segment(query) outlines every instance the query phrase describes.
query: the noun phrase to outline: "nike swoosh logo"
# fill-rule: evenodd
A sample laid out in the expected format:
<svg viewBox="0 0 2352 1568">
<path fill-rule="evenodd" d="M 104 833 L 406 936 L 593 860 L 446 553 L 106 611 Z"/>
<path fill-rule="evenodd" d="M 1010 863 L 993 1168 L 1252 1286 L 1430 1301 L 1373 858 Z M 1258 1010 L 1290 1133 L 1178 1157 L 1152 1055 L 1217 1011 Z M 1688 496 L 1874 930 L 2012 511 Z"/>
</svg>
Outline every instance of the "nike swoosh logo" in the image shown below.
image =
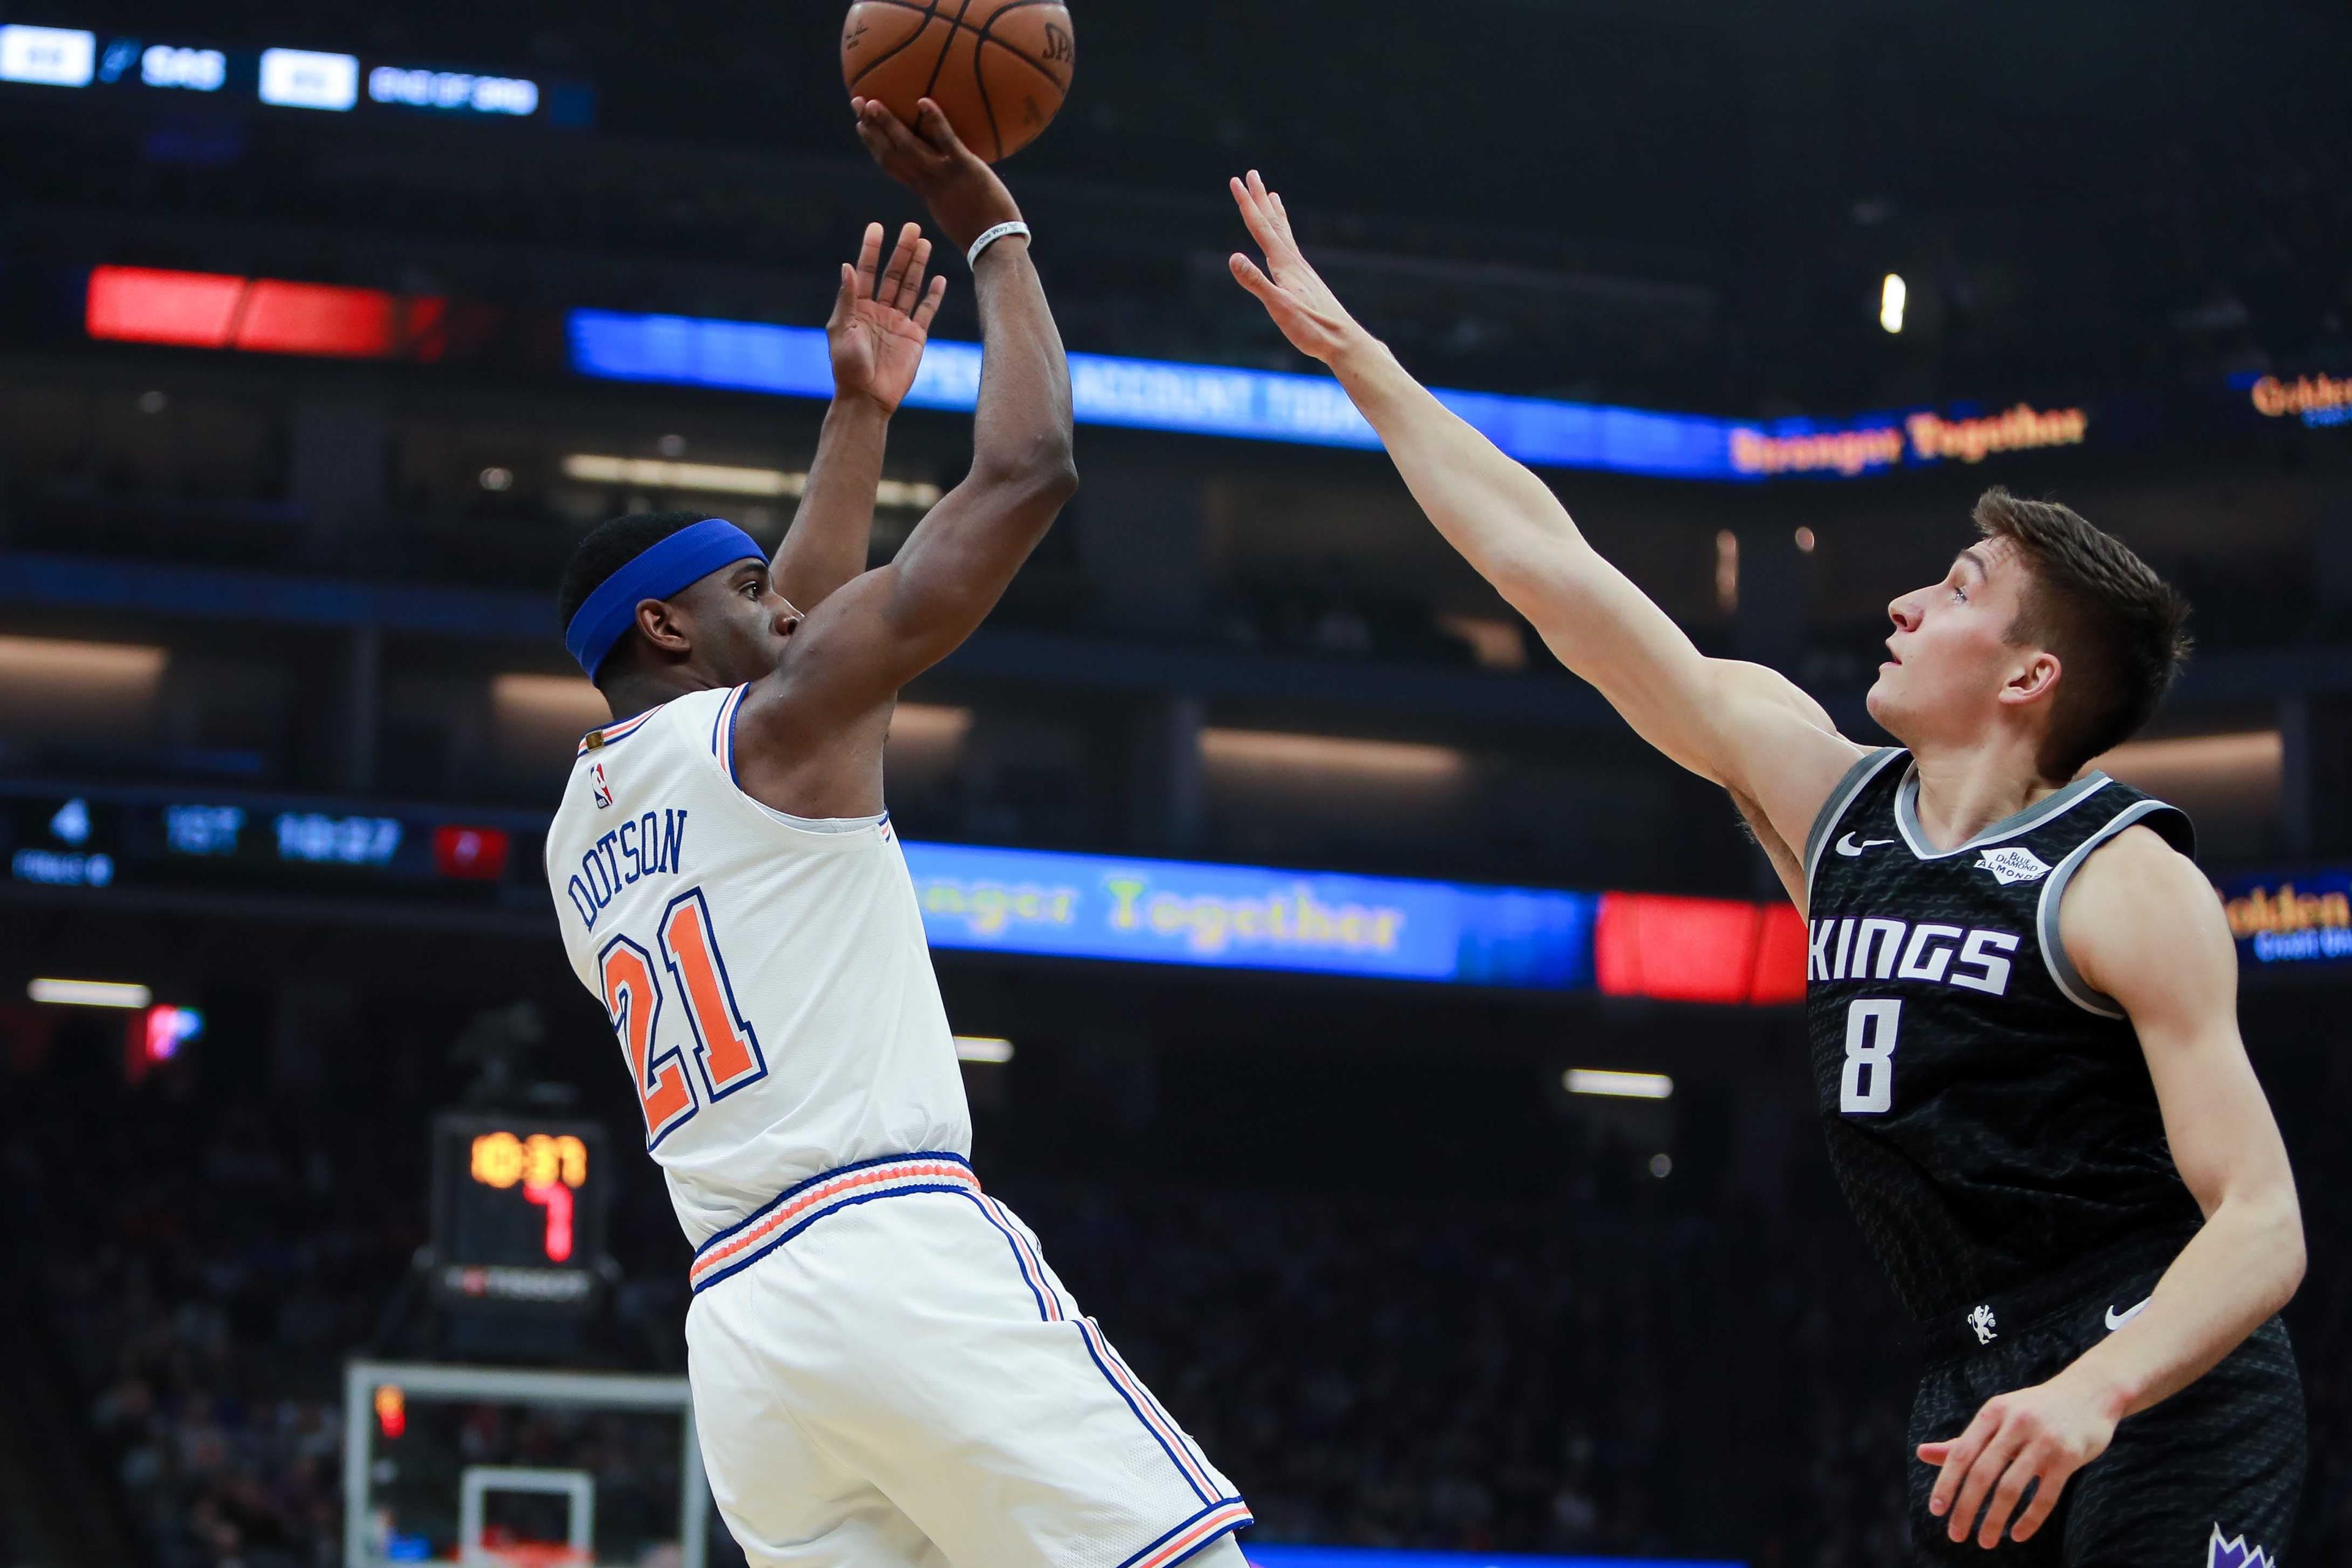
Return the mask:
<svg viewBox="0 0 2352 1568">
<path fill-rule="evenodd" d="M 1850 832 L 1841 837 L 1834 847 L 1838 854 L 1850 858 L 1858 857 L 1869 848 L 1893 844 L 1895 840 L 1891 838 L 1856 842 Z"/>
<path fill-rule="evenodd" d="M 2111 1332 L 2118 1330 L 2137 1317 L 2150 1303 L 2152 1297 L 2120 1313 L 2116 1310 L 2112 1305 L 2106 1310 L 2105 1316 L 2105 1328 Z"/>
</svg>

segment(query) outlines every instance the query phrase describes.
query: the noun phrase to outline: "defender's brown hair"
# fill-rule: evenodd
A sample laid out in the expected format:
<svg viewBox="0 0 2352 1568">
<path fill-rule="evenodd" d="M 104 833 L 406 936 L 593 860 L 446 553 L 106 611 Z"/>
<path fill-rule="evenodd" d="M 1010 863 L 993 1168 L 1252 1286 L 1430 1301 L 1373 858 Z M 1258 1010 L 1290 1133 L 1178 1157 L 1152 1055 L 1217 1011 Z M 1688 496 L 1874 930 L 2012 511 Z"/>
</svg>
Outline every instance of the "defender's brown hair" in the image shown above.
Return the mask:
<svg viewBox="0 0 2352 1568">
<path fill-rule="evenodd" d="M 2008 635 L 2012 644 L 2038 646 L 2057 656 L 2062 668 L 2050 729 L 2036 763 L 2049 780 L 2071 779 L 2084 763 L 2129 738 L 2153 715 L 2191 648 L 2184 628 L 2190 609 L 2186 600 L 2127 547 L 2063 504 L 2019 498 L 1998 486 L 1981 496 L 1972 513 L 1980 535 L 2013 544 L 2033 580 Z"/>
</svg>

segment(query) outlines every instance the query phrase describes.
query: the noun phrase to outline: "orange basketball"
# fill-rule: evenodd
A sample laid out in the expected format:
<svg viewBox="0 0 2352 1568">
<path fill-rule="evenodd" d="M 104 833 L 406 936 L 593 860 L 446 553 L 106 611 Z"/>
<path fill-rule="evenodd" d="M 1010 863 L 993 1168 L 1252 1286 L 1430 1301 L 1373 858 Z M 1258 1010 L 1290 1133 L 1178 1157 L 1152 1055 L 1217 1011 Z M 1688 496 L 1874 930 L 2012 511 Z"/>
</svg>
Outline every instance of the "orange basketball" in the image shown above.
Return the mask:
<svg viewBox="0 0 2352 1568">
<path fill-rule="evenodd" d="M 919 98 L 937 100 L 960 137 L 982 158 L 994 163 L 1034 140 L 1060 110 L 1071 84 L 1075 61 L 1074 31 L 1063 0 L 857 0 L 849 6 L 842 39 L 843 73 L 852 96 L 876 99 L 910 124 Z"/>
</svg>

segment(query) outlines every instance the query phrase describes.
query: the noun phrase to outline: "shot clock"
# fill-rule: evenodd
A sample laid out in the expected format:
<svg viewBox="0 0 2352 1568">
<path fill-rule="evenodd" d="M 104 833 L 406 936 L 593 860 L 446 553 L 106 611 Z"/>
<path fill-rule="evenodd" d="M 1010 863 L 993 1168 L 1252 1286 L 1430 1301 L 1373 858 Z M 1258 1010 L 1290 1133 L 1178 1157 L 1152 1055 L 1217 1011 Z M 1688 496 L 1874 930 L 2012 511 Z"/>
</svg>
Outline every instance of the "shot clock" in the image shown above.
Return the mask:
<svg viewBox="0 0 2352 1568">
<path fill-rule="evenodd" d="M 445 1302 L 507 1303 L 564 1310 L 585 1310 L 594 1299 L 609 1191 L 608 1155 L 603 1130 L 593 1124 L 475 1113 L 446 1113 L 436 1119 L 433 1131 L 432 1276 L 435 1294 Z"/>
</svg>

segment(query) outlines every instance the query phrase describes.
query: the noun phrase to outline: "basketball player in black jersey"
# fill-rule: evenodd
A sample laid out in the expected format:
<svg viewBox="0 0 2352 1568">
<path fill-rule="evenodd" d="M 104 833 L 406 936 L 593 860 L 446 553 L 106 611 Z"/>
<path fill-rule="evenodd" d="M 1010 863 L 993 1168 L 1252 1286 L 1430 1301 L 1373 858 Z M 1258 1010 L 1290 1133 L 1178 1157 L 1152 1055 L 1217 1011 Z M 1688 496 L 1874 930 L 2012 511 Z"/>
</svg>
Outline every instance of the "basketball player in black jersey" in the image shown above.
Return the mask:
<svg viewBox="0 0 2352 1568">
<path fill-rule="evenodd" d="M 2084 768 L 2147 721 L 2177 670 L 2186 605 L 2126 548 L 2063 507 L 1990 492 L 1976 509 L 1979 532 L 1940 583 L 1898 597 L 1870 713 L 1904 748 L 1874 751 L 1840 737 L 1816 703 L 1769 669 L 1703 657 L 1676 626 L 1583 539 L 1549 488 L 1443 406 L 1349 316 L 1300 255 L 1280 201 L 1254 174 L 1233 190 L 1266 266 L 1235 255 L 1233 269 L 1297 347 L 1331 367 L 1438 529 L 1647 741 L 1735 795 L 1811 923 L 1809 1010 L 1819 1108 L 1843 1190 L 1932 1349 L 1914 1411 L 1913 1536 L 1918 1563 L 1991 1561 L 2089 1568 L 2251 1568 L 2277 1563 L 2300 1491 L 2305 1440 L 2298 1375 L 2277 1314 L 2300 1282 L 2305 1253 L 2284 1149 L 2237 1030 L 2234 946 L 2180 812 Z"/>
</svg>

